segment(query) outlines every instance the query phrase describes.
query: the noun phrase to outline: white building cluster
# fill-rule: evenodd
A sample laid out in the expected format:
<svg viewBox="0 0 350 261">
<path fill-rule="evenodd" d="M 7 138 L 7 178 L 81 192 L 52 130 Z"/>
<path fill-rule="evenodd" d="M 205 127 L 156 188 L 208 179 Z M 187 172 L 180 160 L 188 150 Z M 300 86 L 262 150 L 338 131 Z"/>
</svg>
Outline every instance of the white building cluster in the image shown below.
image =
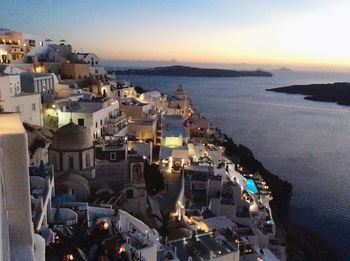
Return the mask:
<svg viewBox="0 0 350 261">
<path fill-rule="evenodd" d="M 285 260 L 284 248 L 275 243 L 275 226 L 269 203 L 272 196 L 265 181 L 257 174 L 244 174 L 241 167 L 225 155 L 224 148 L 213 144 L 222 138 L 208 121 L 193 108 L 183 86 L 179 85 L 174 96 L 164 94 L 156 90 L 142 91 L 127 82 L 108 75 L 97 55 L 92 53 L 74 53 L 70 45 L 62 41 L 58 45 L 38 36 L 1 29 L 0 36 L 0 219 L 1 227 L 0 260 L 93 260 L 106 255 L 112 260 L 135 260 L 144 261 L 167 260 Z"/>
</svg>

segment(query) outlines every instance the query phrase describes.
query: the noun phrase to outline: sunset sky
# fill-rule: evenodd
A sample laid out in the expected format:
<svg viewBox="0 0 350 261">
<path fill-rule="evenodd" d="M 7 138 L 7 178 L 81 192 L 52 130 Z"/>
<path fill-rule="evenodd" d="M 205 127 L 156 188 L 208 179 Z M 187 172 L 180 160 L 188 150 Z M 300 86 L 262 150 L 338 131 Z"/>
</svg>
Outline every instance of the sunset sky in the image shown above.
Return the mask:
<svg viewBox="0 0 350 261">
<path fill-rule="evenodd" d="M 94 52 L 104 59 L 129 60 L 174 60 L 186 62 L 220 63 L 237 64 L 241 63 L 318 68 L 325 67 L 350 68 L 350 34 L 348 29 L 350 24 L 350 1 L 302 0 L 230 0 L 179 0 L 169 1 L 165 0 L 91 1 L 64 0 L 56 1 L 28 1 L 2 0 L 0 12 L 1 20 L 0 27 L 39 34 L 57 41 L 64 39 L 78 51 Z"/>
</svg>

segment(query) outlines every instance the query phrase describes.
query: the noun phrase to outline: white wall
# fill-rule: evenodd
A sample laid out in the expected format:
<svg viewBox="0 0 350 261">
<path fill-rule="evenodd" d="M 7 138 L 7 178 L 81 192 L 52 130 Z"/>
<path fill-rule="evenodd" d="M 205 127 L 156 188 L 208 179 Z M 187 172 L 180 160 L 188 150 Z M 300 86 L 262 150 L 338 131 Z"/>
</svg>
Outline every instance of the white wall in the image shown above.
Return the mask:
<svg viewBox="0 0 350 261">
<path fill-rule="evenodd" d="M 109 119 L 109 115 L 117 110 L 118 110 L 118 103 L 115 103 L 100 109 L 100 110 L 93 112 L 63 112 L 59 110 L 58 109 L 58 114 L 59 120 L 58 127 L 61 127 L 69 123 L 71 119 L 76 124 L 78 124 L 78 119 L 84 119 L 84 126 L 88 128 L 91 134 L 91 137 L 94 138 L 94 134 L 97 134 L 97 137 L 101 137 L 101 130 L 105 123 L 107 123 Z M 102 119 L 102 123 L 101 125 L 101 121 Z M 97 126 L 96 128 L 96 124 L 97 122 Z"/>
<path fill-rule="evenodd" d="M 101 75 L 105 75 L 106 73 L 105 68 L 102 66 L 95 66 L 93 67 L 91 66 L 89 67 L 90 73 L 92 76 Z"/>
<path fill-rule="evenodd" d="M 27 135 L 23 127 L 19 114 L 4 114 L 0 116 L 0 147 L 1 151 L 0 160 L 0 166 L 3 172 L 4 182 L 2 185 L 5 189 L 7 214 L 8 214 L 10 249 L 11 260 L 17 261 L 24 260 L 34 260 L 33 237 L 33 228 L 31 210 L 31 204 L 29 187 L 29 172 L 28 168 L 29 160 L 27 148 L 28 146 Z"/>
<path fill-rule="evenodd" d="M 0 105 L 2 105 L 5 112 L 20 112 L 21 114 L 22 121 L 35 125 L 42 126 L 42 120 L 41 113 L 42 107 L 41 102 L 41 98 L 40 94 L 24 94 L 21 92 L 20 79 L 20 75 L 8 75 L 0 77 Z"/>
<path fill-rule="evenodd" d="M 136 141 L 129 141 L 128 144 L 128 150 L 134 149 L 137 153 L 138 155 L 142 156 L 146 156 L 146 159 L 150 162 L 148 163 L 152 163 L 152 152 L 153 144 L 152 142 L 148 143 Z"/>
</svg>

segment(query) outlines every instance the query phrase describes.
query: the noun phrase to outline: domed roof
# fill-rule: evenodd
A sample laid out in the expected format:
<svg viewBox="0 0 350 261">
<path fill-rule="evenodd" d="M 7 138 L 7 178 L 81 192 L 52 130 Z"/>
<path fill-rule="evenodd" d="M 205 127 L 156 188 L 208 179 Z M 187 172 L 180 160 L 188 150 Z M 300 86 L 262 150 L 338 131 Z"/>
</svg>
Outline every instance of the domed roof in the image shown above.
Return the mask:
<svg viewBox="0 0 350 261">
<path fill-rule="evenodd" d="M 55 150 L 64 151 L 78 151 L 87 149 L 93 147 L 93 142 L 90 134 L 86 128 L 82 126 L 76 124 L 71 122 L 59 128 L 54 134 L 51 145 L 51 149 Z"/>
</svg>

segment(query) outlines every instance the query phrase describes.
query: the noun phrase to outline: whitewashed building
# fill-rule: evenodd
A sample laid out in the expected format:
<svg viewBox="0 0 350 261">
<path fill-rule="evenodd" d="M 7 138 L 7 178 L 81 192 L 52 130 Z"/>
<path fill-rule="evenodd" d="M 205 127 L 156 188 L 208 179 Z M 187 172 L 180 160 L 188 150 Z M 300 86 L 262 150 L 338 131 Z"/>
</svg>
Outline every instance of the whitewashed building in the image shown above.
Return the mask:
<svg viewBox="0 0 350 261">
<path fill-rule="evenodd" d="M 28 56 L 34 56 L 38 54 L 44 45 L 44 37 L 37 35 L 28 33 L 20 32 L 15 32 L 4 28 L 0 28 L 0 63 L 21 62 L 25 61 L 25 59 L 28 59 Z"/>
<path fill-rule="evenodd" d="M 99 58 L 96 54 L 92 53 L 78 53 L 77 56 L 78 59 L 88 64 L 89 64 L 89 68 L 91 76 L 92 76 L 96 79 L 102 79 L 106 74 L 105 68 L 104 67 L 101 63 L 100 59 Z"/>
<path fill-rule="evenodd" d="M 118 117 L 119 113 L 119 105 L 117 101 L 109 100 L 99 100 L 83 99 L 72 101 L 69 99 L 63 99 L 59 100 L 56 100 L 55 103 L 50 106 L 45 110 L 44 114 L 47 115 L 49 114 L 56 118 L 58 128 L 69 123 L 70 121 L 81 126 L 85 126 L 89 131 L 92 138 L 97 139 L 102 137 L 103 131 L 103 127 L 112 119 Z"/>
<path fill-rule="evenodd" d="M 20 76 L 18 75 L 2 75 L 0 78 L 0 111 L 9 112 L 17 112 L 21 114 L 22 121 L 25 122 L 36 125 L 40 126 L 42 125 L 41 108 L 42 110 L 41 99 L 41 95 L 38 93 L 28 93 L 22 92 Z"/>
</svg>

